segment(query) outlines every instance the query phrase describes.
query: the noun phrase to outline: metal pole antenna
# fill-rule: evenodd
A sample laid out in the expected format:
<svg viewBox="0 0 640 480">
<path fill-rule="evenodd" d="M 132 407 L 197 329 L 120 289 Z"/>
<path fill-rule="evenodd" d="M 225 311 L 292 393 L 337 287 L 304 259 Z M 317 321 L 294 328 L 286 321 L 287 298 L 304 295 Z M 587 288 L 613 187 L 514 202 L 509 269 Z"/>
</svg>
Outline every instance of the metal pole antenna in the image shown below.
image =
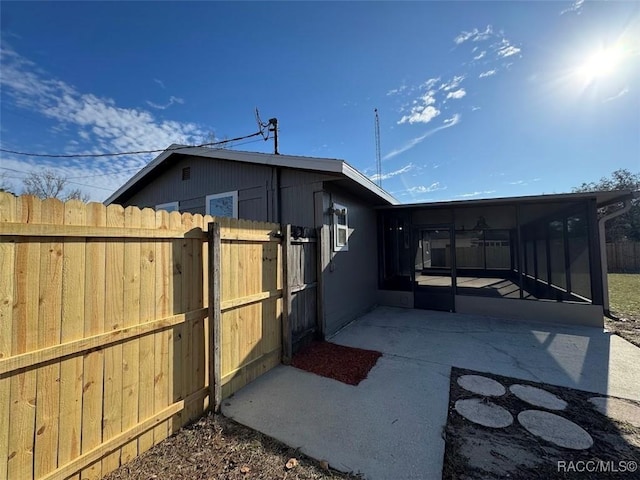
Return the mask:
<svg viewBox="0 0 640 480">
<path fill-rule="evenodd" d="M 382 169 L 381 162 L 380 139 L 380 131 L 378 109 L 376 108 L 374 109 L 375 115 L 375 136 L 376 158 L 377 182 L 378 186 L 382 187 Z"/>
<path fill-rule="evenodd" d="M 269 127 L 269 131 L 274 133 L 274 153 L 275 155 L 279 155 L 278 146 L 278 125 L 277 127 L 278 122 L 277 118 L 272 118 L 268 120 Z"/>
</svg>

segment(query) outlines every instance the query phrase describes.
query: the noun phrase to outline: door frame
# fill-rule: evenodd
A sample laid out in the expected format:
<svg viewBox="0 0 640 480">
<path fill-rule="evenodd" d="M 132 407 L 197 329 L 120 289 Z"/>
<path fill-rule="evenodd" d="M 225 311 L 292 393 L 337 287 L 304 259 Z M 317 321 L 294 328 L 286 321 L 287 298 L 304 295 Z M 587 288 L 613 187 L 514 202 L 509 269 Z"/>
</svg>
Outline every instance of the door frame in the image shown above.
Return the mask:
<svg viewBox="0 0 640 480">
<path fill-rule="evenodd" d="M 412 267 L 410 271 L 411 289 L 415 309 L 416 289 L 416 277 L 415 258 L 418 246 L 416 242 L 417 237 L 416 233 L 425 230 L 448 230 L 450 238 L 450 258 L 451 298 L 451 312 L 456 312 L 456 307 L 455 302 L 457 281 L 456 274 L 455 236 L 455 224 L 453 222 L 441 224 L 412 224 L 410 235 L 410 253 L 412 258 L 410 258 Z"/>
</svg>

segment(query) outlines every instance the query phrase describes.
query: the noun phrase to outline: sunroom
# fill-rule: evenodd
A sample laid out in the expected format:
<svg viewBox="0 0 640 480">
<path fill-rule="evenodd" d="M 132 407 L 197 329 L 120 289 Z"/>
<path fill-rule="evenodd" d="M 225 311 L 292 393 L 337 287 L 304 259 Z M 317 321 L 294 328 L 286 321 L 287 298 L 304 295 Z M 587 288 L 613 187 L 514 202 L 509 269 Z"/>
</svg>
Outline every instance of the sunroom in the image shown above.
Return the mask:
<svg viewBox="0 0 640 480">
<path fill-rule="evenodd" d="M 604 241 L 600 238 L 605 218 L 599 218 L 599 208 L 629 202 L 632 192 L 599 192 L 588 193 L 402 205 L 381 208 L 378 213 L 379 251 L 379 302 L 387 305 L 507 317 L 515 319 L 602 326 L 604 312 L 608 309 L 601 251 Z"/>
</svg>

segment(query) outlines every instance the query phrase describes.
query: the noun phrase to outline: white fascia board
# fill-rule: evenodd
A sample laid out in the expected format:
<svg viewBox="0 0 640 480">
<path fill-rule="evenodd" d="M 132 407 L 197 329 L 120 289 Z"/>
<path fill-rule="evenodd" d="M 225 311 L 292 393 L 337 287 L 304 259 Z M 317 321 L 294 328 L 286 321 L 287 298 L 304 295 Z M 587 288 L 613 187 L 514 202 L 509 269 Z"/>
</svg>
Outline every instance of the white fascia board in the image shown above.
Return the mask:
<svg viewBox="0 0 640 480">
<path fill-rule="evenodd" d="M 357 170 L 345 162 L 343 162 L 343 166 L 342 173 L 352 180 L 358 183 L 392 205 L 398 205 L 400 202 L 388 192 L 377 185 L 367 177 Z"/>
</svg>

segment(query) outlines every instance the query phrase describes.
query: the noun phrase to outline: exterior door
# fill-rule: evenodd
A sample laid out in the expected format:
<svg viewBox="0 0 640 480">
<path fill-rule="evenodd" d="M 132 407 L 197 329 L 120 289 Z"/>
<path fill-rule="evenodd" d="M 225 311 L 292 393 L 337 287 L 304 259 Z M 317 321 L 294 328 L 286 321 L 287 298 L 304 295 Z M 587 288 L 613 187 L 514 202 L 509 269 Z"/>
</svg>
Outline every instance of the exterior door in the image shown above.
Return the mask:
<svg viewBox="0 0 640 480">
<path fill-rule="evenodd" d="M 414 308 L 447 311 L 454 311 L 454 286 L 452 258 L 453 234 L 452 227 L 447 225 L 442 227 L 422 226 L 414 227 L 412 231 L 412 252 L 414 252 L 414 265 L 412 279 L 414 295 Z"/>
</svg>

